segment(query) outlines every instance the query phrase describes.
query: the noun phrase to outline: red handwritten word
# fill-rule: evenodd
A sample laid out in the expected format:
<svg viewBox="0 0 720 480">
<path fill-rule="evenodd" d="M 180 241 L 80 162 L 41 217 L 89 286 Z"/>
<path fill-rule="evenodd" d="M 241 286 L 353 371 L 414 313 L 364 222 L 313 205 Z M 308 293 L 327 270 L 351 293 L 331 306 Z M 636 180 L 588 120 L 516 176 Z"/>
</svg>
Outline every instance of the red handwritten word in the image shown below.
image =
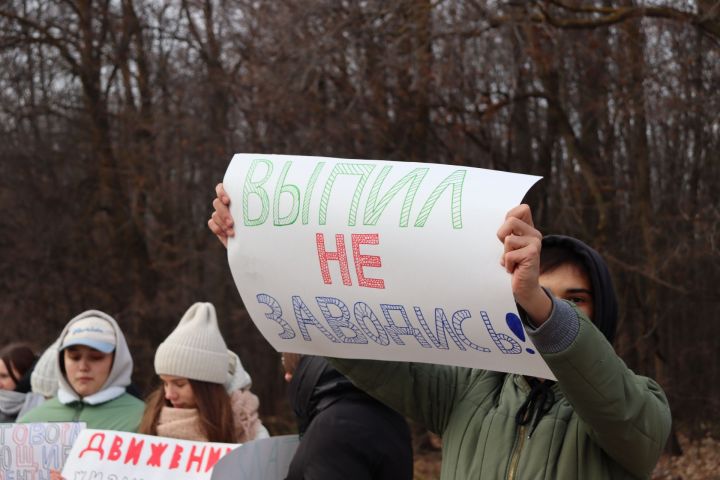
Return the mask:
<svg viewBox="0 0 720 480">
<path fill-rule="evenodd" d="M 181 455 L 183 451 L 183 447 L 180 445 L 176 445 L 171 461 L 169 469 L 177 469 L 180 464 Z"/>
<path fill-rule="evenodd" d="M 150 457 L 147 462 L 147 466 L 161 467 L 162 456 L 167 448 L 168 444 L 166 443 L 150 443 L 151 450 L 152 452 Z"/>
<path fill-rule="evenodd" d="M 122 455 L 121 447 L 123 442 L 121 438 L 116 435 L 111 446 L 110 451 L 108 455 L 108 460 L 117 461 Z"/>
<path fill-rule="evenodd" d="M 209 445 L 194 445 L 188 450 L 178 443 L 173 446 L 167 441 L 147 441 L 142 438 L 130 437 L 117 435 L 107 436 L 104 432 L 93 433 L 89 440 L 86 447 L 79 452 L 79 459 L 88 454 L 96 454 L 99 461 L 112 462 L 120 462 L 126 465 L 131 464 L 135 466 L 141 462 L 150 467 L 163 468 L 170 470 L 180 469 L 188 473 L 192 470 L 196 472 L 209 472 L 222 456 L 230 452 L 233 448 Z"/>
<path fill-rule="evenodd" d="M 129 446 L 127 447 L 127 451 L 125 459 L 123 463 L 126 465 L 132 461 L 133 465 L 137 465 L 142 451 L 142 448 L 144 444 L 144 440 L 139 440 L 135 438 L 131 438 Z"/>
<path fill-rule="evenodd" d="M 365 277 L 364 267 L 373 267 L 378 268 L 382 266 L 381 257 L 373 255 L 364 255 L 360 253 L 360 245 L 379 245 L 379 234 L 351 234 L 352 253 L 359 286 L 371 288 L 385 289 L 384 279 Z M 333 284 L 329 269 L 328 262 L 336 260 L 339 264 L 342 282 L 345 286 L 352 286 L 352 281 L 350 275 L 344 234 L 335 234 L 336 251 L 326 251 L 324 236 L 322 233 L 316 233 L 316 243 L 321 273 L 325 284 Z"/>
</svg>

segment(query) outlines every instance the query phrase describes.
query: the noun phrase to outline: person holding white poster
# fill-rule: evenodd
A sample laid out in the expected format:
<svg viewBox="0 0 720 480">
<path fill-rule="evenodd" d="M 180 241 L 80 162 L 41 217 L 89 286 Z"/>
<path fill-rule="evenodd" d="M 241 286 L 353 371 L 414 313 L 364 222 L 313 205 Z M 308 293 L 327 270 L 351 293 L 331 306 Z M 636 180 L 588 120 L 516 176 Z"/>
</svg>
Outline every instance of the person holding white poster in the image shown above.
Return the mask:
<svg viewBox="0 0 720 480">
<path fill-rule="evenodd" d="M 197 302 L 186 311 L 175 330 L 159 345 L 155 357 L 155 370 L 162 383 L 150 396 L 139 429 L 139 433 L 193 441 L 231 443 L 242 443 L 270 436 L 258 417 L 259 400 L 250 390 L 250 376 L 244 371 L 237 355 L 229 351 L 219 330 L 215 308 L 211 303 Z"/>
<path fill-rule="evenodd" d="M 511 209 L 496 234 L 504 246 L 501 264 L 511 276 L 512 293 L 521 311 L 523 325 L 510 326 L 519 337 L 527 333 L 558 382 L 495 371 L 425 363 L 343 359 L 331 359 L 332 364 L 362 389 L 443 437 L 442 479 L 491 478 L 533 479 L 600 479 L 649 478 L 670 432 L 670 411 L 664 392 L 654 380 L 634 374 L 615 353 L 611 344 L 617 320 L 617 303 L 607 265 L 596 251 L 574 238 L 554 236 L 543 237 L 534 226 L 531 210 L 526 204 Z M 230 200 L 221 183 L 216 189 L 215 209 L 207 225 L 223 244 L 236 233 L 229 210 Z"/>
</svg>

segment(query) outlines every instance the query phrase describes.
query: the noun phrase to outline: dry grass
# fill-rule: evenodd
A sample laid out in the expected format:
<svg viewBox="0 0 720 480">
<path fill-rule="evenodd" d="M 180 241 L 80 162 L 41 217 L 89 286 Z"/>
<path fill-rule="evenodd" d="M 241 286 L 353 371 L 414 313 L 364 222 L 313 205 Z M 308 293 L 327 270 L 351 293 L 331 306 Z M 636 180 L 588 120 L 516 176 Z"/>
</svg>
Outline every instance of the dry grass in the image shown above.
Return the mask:
<svg viewBox="0 0 720 480">
<path fill-rule="evenodd" d="M 658 463 L 653 474 L 653 480 L 720 480 L 720 441 L 707 436 L 701 439 L 692 441 L 680 433 L 679 440 L 683 450 L 683 455 L 675 457 L 663 456 Z"/>
<path fill-rule="evenodd" d="M 683 435 L 679 435 L 679 440 L 683 450 L 683 456 L 674 457 L 663 455 L 653 473 L 652 480 L 720 480 L 720 441 L 709 437 L 691 441 Z M 418 440 L 423 445 L 415 449 L 415 480 L 434 480 L 440 477 L 441 451 L 429 449 L 425 440 Z"/>
</svg>

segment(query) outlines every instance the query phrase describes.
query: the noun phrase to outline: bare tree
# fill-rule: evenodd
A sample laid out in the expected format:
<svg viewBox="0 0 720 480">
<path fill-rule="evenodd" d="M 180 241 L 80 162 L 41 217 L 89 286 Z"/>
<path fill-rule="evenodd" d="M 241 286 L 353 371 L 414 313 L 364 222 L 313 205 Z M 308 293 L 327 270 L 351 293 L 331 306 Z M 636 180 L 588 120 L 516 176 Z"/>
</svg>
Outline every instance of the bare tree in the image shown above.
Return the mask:
<svg viewBox="0 0 720 480">
<path fill-rule="evenodd" d="M 285 408 L 276 356 L 253 327 L 231 282 L 222 250 L 205 228 L 212 191 L 233 152 L 247 151 L 426 161 L 510 170 L 543 175 L 544 181 L 529 194 L 543 231 L 572 234 L 597 247 L 609 260 L 618 286 L 622 315 L 616 348 L 636 371 L 657 377 L 668 392 L 678 424 L 691 431 L 708 418 L 719 418 L 720 353 L 713 342 L 719 331 L 713 320 L 720 302 L 720 208 L 716 199 L 720 178 L 720 98 L 720 3 L 712 0 L 651 2 L 616 0 L 449 1 L 405 0 L 399 2 L 199 0 L 163 2 L 76 0 L 11 0 L 0 4 L 0 185 L 1 313 L 17 328 L 6 330 L 7 341 L 35 331 L 37 345 L 49 342 L 68 317 L 84 309 L 98 306 L 118 316 L 125 326 L 137 358 L 139 384 L 152 383 L 151 361 L 155 348 L 194 300 L 215 301 L 224 331 L 255 377 L 268 413 Z"/>
</svg>

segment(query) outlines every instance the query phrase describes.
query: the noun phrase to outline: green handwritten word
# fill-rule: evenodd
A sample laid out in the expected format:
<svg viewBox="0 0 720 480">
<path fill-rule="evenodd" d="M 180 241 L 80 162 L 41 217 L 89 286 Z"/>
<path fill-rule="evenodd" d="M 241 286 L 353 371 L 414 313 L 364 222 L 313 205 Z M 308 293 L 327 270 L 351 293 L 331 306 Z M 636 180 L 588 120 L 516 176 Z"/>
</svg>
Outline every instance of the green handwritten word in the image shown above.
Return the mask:
<svg viewBox="0 0 720 480">
<path fill-rule="evenodd" d="M 285 161 L 273 190 L 268 184 L 273 172 L 273 163 L 266 159 L 254 159 L 251 164 L 246 175 L 242 195 L 242 208 L 244 225 L 252 227 L 264 224 L 272 213 L 272 221 L 275 226 L 288 226 L 300 221 L 304 226 L 310 222 L 310 204 L 317 185 L 317 180 L 327 163 L 321 161 L 316 165 L 305 187 L 304 194 L 298 185 L 285 182 L 293 161 Z M 415 168 L 389 187 L 383 186 L 393 166 L 384 165 L 370 183 L 371 178 L 377 166 L 366 163 L 338 163 L 333 166 L 320 194 L 318 225 L 325 225 L 334 187 L 340 176 L 357 177 L 357 182 L 350 203 L 348 215 L 348 227 L 357 225 L 362 195 L 367 185 L 371 183 L 361 220 L 364 226 L 376 225 L 388 205 L 401 191 L 405 190 L 399 220 L 399 227 L 407 227 L 411 221 L 411 212 L 418 191 L 430 168 Z M 413 223 L 414 227 L 424 227 L 433 209 L 445 192 L 450 188 L 450 222 L 454 229 L 462 229 L 462 194 L 466 171 L 461 169 L 451 173 L 435 187 L 424 201 Z M 291 207 L 287 213 L 281 217 L 280 208 L 282 194 L 290 195 Z M 259 201 L 260 211 L 254 218 L 250 213 L 250 199 L 254 197 Z"/>
</svg>

